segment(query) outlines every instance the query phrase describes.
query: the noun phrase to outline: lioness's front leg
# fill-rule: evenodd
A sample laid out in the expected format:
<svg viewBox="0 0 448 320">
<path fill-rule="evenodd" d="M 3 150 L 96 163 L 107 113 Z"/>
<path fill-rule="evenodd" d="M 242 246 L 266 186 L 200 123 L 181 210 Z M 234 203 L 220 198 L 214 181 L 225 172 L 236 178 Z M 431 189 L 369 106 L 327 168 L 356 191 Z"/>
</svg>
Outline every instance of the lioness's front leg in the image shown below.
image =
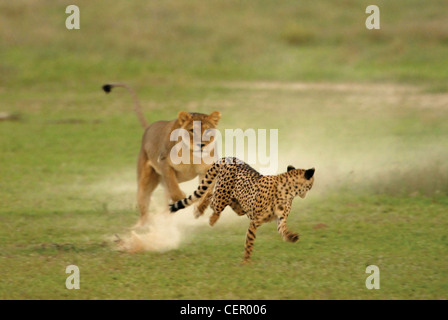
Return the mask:
<svg viewBox="0 0 448 320">
<path fill-rule="evenodd" d="M 162 178 L 166 188 L 169 196 L 173 202 L 180 200 L 185 198 L 185 194 L 180 188 L 177 179 L 175 171 L 169 164 L 165 162 L 165 163 L 161 164 L 161 166 Z"/>
</svg>

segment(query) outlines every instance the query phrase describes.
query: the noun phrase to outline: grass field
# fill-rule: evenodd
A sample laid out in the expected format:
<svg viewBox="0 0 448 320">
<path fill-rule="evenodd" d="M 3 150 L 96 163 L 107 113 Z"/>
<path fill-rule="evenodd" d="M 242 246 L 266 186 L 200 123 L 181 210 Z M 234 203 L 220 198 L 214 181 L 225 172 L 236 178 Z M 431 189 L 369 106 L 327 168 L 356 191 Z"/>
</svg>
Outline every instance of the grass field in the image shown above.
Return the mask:
<svg viewBox="0 0 448 320">
<path fill-rule="evenodd" d="M 381 8 L 381 30 L 365 29 L 365 8 L 371 1 L 306 2 L 265 0 L 254 2 L 228 1 L 113 1 L 18 1 L 0 3 L 0 111 L 15 116 L 0 123 L 0 299 L 447 299 L 448 215 L 448 26 L 446 1 L 374 1 Z M 273 223 L 262 226 L 257 234 L 252 265 L 240 266 L 248 220 L 227 210 L 214 228 L 207 226 L 207 216 L 196 221 L 189 210 L 165 220 L 172 246 L 169 250 L 132 253 L 116 250 L 115 235 L 125 238 L 137 219 L 135 163 L 142 133 L 127 92 L 117 90 L 106 97 L 100 86 L 109 81 L 124 81 L 136 88 L 148 120 L 173 119 L 180 110 L 203 112 L 222 111 L 220 129 L 252 128 L 279 129 L 279 173 L 290 164 L 303 168 L 316 167 L 316 184 L 305 199 L 296 199 L 287 224 L 302 237 L 297 244 L 283 242 Z M 65 29 L 66 5 L 78 4 L 81 14 L 81 30 Z M 365 285 L 367 265 L 377 265 L 381 273 L 381 289 L 368 291 Z M 80 268 L 81 290 L 67 290 L 65 268 L 72 263 Z M 163 191 L 158 188 L 151 211 L 154 215 L 163 209 Z M 188 192 L 195 189 L 194 181 L 181 185 Z"/>
</svg>

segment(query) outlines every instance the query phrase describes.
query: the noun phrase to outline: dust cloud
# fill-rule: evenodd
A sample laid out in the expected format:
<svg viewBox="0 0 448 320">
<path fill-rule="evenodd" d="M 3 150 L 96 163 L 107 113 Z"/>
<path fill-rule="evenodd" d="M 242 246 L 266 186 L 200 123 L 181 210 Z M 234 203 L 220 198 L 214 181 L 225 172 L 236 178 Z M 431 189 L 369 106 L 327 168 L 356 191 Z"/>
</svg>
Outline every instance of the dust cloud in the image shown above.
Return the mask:
<svg viewBox="0 0 448 320">
<path fill-rule="evenodd" d="M 131 253 L 135 253 L 148 251 L 153 252 L 165 252 L 179 248 L 183 244 L 185 244 L 197 234 L 206 228 L 210 228 L 208 221 L 211 211 L 209 208 L 202 217 L 195 218 L 193 213 L 194 205 L 173 214 L 168 211 L 164 191 L 162 186 L 158 186 L 151 198 L 149 213 L 149 221 L 145 226 L 137 227 L 130 225 L 123 225 L 122 230 L 118 233 L 107 237 L 117 250 Z M 112 176 L 107 177 L 104 181 L 94 186 L 95 192 L 107 192 L 108 194 L 105 198 L 110 200 L 108 203 L 108 210 L 121 210 L 132 211 L 135 217 L 135 223 L 137 223 L 139 216 L 137 205 L 135 200 L 137 188 L 133 175 L 133 170 L 126 170 L 118 174 L 116 173 Z M 226 224 L 241 223 L 242 219 L 232 212 L 231 209 L 226 209 L 222 214 L 220 220 L 220 224 Z M 197 179 L 180 184 L 181 189 L 188 195 L 192 193 L 197 187 Z"/>
</svg>

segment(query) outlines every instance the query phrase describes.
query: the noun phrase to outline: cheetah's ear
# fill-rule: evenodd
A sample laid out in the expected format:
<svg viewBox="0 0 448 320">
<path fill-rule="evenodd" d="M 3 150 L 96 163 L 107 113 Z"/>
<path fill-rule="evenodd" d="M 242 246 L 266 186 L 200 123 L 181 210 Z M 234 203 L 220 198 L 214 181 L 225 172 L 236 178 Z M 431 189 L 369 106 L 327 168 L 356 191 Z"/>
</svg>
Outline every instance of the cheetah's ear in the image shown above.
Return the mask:
<svg viewBox="0 0 448 320">
<path fill-rule="evenodd" d="M 307 180 L 311 179 L 313 177 L 315 170 L 315 168 L 311 168 L 311 169 L 306 170 L 304 175 Z"/>
<path fill-rule="evenodd" d="M 295 170 L 295 168 L 291 165 L 290 164 L 287 168 L 287 170 L 288 172 L 292 170 Z"/>
</svg>

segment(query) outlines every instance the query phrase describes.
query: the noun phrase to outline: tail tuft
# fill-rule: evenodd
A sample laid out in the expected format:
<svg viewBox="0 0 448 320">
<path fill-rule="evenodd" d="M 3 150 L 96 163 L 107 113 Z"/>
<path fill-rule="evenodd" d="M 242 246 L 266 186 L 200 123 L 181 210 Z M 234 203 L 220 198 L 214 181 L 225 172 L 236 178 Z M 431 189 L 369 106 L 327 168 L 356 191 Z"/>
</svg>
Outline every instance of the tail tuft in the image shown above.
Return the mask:
<svg viewBox="0 0 448 320">
<path fill-rule="evenodd" d="M 112 89 L 113 86 L 109 84 L 106 84 L 102 86 L 102 88 L 105 92 L 106 93 L 110 93 Z"/>
<path fill-rule="evenodd" d="M 184 200 L 181 200 L 178 201 L 172 204 L 170 204 L 170 208 L 169 209 L 171 213 L 173 213 L 177 211 L 185 208 L 186 207 L 184 203 L 185 198 Z"/>
</svg>

